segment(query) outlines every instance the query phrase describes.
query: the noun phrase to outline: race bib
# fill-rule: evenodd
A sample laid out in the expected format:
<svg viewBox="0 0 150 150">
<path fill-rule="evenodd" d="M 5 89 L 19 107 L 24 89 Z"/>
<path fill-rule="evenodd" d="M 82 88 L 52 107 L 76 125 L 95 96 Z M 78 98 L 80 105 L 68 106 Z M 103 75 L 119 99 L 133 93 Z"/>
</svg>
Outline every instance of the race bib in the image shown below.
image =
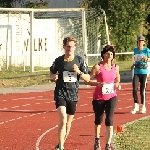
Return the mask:
<svg viewBox="0 0 150 150">
<path fill-rule="evenodd" d="M 143 56 L 141 54 L 137 54 L 134 56 L 134 60 L 138 62 L 142 61 Z"/>
<path fill-rule="evenodd" d="M 63 74 L 63 78 L 64 82 L 76 82 L 77 80 L 77 73 L 75 72 L 64 71 Z"/>
<path fill-rule="evenodd" d="M 109 83 L 111 84 L 105 84 L 102 88 L 102 94 L 109 94 L 114 93 L 114 83 Z"/>
</svg>

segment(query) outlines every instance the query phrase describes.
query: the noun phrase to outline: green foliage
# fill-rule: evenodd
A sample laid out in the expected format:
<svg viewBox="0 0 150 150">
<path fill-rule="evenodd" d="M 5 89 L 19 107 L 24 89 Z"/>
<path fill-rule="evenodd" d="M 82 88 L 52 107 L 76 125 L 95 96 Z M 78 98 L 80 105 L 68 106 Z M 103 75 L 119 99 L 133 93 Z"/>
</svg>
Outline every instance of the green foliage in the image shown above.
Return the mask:
<svg viewBox="0 0 150 150">
<path fill-rule="evenodd" d="M 12 7 L 11 2 L 12 4 L 13 0 L 0 0 L 0 7 L 9 8 L 11 8 Z"/>
<path fill-rule="evenodd" d="M 133 47 L 137 46 L 136 45 L 136 37 L 140 34 L 147 36 L 147 41 L 149 36 L 150 38 L 150 24 L 146 18 L 147 18 L 150 13 L 150 1 L 148 0 L 142 0 L 144 1 L 138 0 L 124 0 L 120 1 L 116 0 L 93 0 L 91 1 L 86 1 L 82 4 L 82 8 L 84 6 L 90 8 L 95 8 L 99 13 L 100 9 L 100 7 L 105 10 L 107 17 L 107 22 L 109 27 L 110 39 L 111 43 L 116 46 L 116 48 L 117 52 L 121 52 L 132 51 Z M 87 4 L 84 3 L 89 3 Z"/>
<path fill-rule="evenodd" d="M 46 1 L 40 0 L 40 2 L 38 1 L 33 1 L 32 0 L 25 2 L 25 4 L 23 6 L 23 7 L 28 8 L 44 8 L 48 6 L 48 2 Z M 0 7 L 9 8 L 10 8 L 12 7 L 12 3 L 16 0 L 6 0 L 8 1 L 4 0 L 0 0 Z"/>
<path fill-rule="evenodd" d="M 27 1 L 23 6 L 23 7 L 28 8 L 45 8 L 48 4 L 48 2 L 46 1 L 40 0 L 40 2 L 36 1 L 36 2 L 31 1 Z"/>
</svg>

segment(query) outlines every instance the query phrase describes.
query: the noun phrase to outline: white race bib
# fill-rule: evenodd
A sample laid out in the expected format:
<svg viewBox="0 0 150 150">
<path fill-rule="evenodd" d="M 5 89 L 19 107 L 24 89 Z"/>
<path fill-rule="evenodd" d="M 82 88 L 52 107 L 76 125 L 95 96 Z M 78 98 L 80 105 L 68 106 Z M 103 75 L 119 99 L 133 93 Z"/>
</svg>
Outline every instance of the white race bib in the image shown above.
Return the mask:
<svg viewBox="0 0 150 150">
<path fill-rule="evenodd" d="M 75 72 L 64 71 L 63 74 L 63 78 L 64 82 L 76 82 L 77 80 L 77 73 Z"/>
<path fill-rule="evenodd" d="M 109 94 L 114 93 L 114 83 L 109 83 L 111 84 L 105 84 L 102 88 L 102 94 Z"/>
<path fill-rule="evenodd" d="M 134 56 L 134 60 L 138 62 L 142 61 L 143 56 L 141 54 L 137 54 Z"/>
</svg>

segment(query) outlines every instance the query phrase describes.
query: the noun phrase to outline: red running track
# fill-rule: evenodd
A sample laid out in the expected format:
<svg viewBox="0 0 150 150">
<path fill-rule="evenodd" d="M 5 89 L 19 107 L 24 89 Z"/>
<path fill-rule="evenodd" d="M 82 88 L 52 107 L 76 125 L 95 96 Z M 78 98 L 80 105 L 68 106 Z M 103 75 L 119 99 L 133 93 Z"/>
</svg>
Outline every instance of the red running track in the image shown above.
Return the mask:
<svg viewBox="0 0 150 150">
<path fill-rule="evenodd" d="M 0 95 L 0 150 L 54 150 L 54 147 L 57 143 L 57 128 L 58 118 L 53 99 L 53 91 L 46 91 L 48 92 L 28 93 L 24 93 Z M 93 150 L 94 138 L 94 117 L 92 107 L 92 98 L 93 88 L 83 88 L 85 89 L 80 89 L 79 93 L 80 99 L 77 107 L 77 111 L 75 115 L 70 134 L 65 144 L 65 150 Z M 115 112 L 115 118 L 114 127 L 121 125 L 139 118 L 150 115 L 150 88 L 148 83 L 146 98 L 147 114 L 142 114 L 138 113 L 134 115 L 130 114 L 133 105 L 132 94 L 132 89 L 131 84 L 122 84 L 122 90 L 118 91 L 118 98 L 119 100 L 117 108 Z M 105 126 L 106 125 L 102 124 L 101 137 L 101 145 L 104 149 L 105 141 Z"/>
</svg>

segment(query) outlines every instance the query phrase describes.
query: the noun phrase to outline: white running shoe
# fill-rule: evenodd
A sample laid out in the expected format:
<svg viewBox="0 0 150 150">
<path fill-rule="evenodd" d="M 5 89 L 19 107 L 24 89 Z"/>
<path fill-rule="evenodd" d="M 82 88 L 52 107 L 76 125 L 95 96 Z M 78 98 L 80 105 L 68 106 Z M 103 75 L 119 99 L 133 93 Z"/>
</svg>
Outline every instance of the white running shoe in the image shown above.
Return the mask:
<svg viewBox="0 0 150 150">
<path fill-rule="evenodd" d="M 138 110 L 139 112 L 139 104 L 135 103 L 134 104 L 135 106 L 134 107 L 131 111 L 132 114 L 135 114 Z"/>
<path fill-rule="evenodd" d="M 141 113 L 145 114 L 143 113 L 146 113 L 146 109 L 145 105 L 142 105 L 141 112 Z"/>
</svg>

